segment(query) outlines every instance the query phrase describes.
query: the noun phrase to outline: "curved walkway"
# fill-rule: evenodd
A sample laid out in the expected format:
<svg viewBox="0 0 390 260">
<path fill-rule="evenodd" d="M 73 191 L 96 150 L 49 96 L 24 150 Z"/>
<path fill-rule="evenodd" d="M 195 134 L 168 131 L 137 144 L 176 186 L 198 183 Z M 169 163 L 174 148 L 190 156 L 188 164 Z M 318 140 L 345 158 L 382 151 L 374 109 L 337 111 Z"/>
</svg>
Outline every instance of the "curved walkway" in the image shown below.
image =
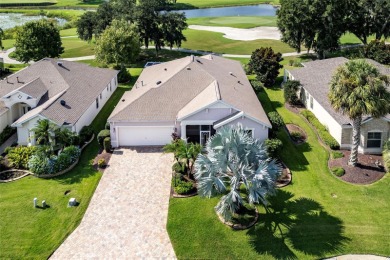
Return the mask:
<svg viewBox="0 0 390 260">
<path fill-rule="evenodd" d="M 354 254 L 351 254 L 347 255 L 343 255 L 330 258 L 324 259 L 327 260 L 389 260 L 390 258 L 390 257 L 377 256 L 373 255 L 362 255 Z"/>
<path fill-rule="evenodd" d="M 171 174 L 171 167 L 173 160 L 172 154 L 163 154 L 159 148 L 138 148 L 136 149 L 121 149 L 115 150 L 95 192 L 84 216 L 80 224 L 76 229 L 54 253 L 50 259 L 147 259 L 151 258 L 174 259 L 175 255 L 166 228 L 170 192 Z"/>
</svg>

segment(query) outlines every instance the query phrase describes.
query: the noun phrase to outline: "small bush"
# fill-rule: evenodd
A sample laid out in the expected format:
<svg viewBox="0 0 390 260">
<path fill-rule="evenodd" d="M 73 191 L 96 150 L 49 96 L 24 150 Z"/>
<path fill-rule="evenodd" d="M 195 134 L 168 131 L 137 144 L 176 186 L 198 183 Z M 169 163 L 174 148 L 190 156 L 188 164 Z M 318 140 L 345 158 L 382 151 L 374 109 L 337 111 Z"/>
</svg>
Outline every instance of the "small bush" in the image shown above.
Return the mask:
<svg viewBox="0 0 390 260">
<path fill-rule="evenodd" d="M 108 153 L 112 152 L 111 151 L 111 139 L 110 137 L 106 137 L 104 140 L 103 144 L 104 148 L 104 150 Z"/>
<path fill-rule="evenodd" d="M 98 162 L 98 167 L 100 168 L 104 168 L 106 165 L 105 159 L 99 159 Z"/>
<path fill-rule="evenodd" d="M 334 159 L 343 158 L 344 156 L 344 154 L 342 152 L 338 151 L 332 151 L 331 154 L 332 159 Z"/>
<path fill-rule="evenodd" d="M 10 137 L 15 133 L 16 133 L 16 128 L 13 128 L 7 125 L 0 134 L 0 144 L 2 144 Z"/>
<path fill-rule="evenodd" d="M 106 122 L 105 127 L 106 130 L 110 130 L 110 123 L 108 122 Z"/>
<path fill-rule="evenodd" d="M 126 67 L 125 68 L 124 66 L 120 68 L 120 70 L 118 74 L 118 82 L 121 83 L 126 83 L 130 81 L 131 79 L 131 75 L 129 71 L 128 71 Z"/>
<path fill-rule="evenodd" d="M 175 162 L 172 167 L 172 171 L 176 173 L 185 173 L 185 165 L 179 162 Z"/>
<path fill-rule="evenodd" d="M 304 139 L 304 137 L 301 132 L 295 131 L 291 132 L 290 135 L 291 139 L 295 142 L 298 142 Z"/>
<path fill-rule="evenodd" d="M 28 169 L 35 174 L 38 175 L 52 174 L 53 172 L 54 164 L 53 159 L 49 157 L 45 154 L 37 153 L 30 158 L 28 162 Z"/>
<path fill-rule="evenodd" d="M 386 65 L 390 65 L 390 45 L 385 44 L 385 41 L 376 40 L 372 40 L 369 44 L 364 47 L 364 57 L 372 59 L 378 62 Z"/>
<path fill-rule="evenodd" d="M 182 195 L 191 193 L 194 189 L 193 184 L 190 182 L 189 182 L 182 180 L 178 177 L 174 177 L 172 180 L 172 185 L 174 189 L 175 193 L 180 194 Z"/>
<path fill-rule="evenodd" d="M 272 132 L 276 133 L 283 125 L 284 127 L 284 122 L 282 118 L 277 112 L 273 111 L 273 112 L 268 113 L 268 117 L 272 125 Z"/>
<path fill-rule="evenodd" d="M 100 146 L 103 147 L 104 145 L 104 139 L 108 137 L 110 137 L 110 131 L 105 129 L 106 130 L 101 130 L 97 136 L 97 140 Z"/>
<path fill-rule="evenodd" d="M 90 126 L 85 126 L 80 130 L 79 134 L 80 140 L 80 145 L 82 145 L 87 142 L 91 139 L 94 133 L 94 131 L 92 127 Z"/>
<path fill-rule="evenodd" d="M 343 176 L 345 174 L 345 170 L 341 167 L 333 167 L 332 169 L 331 167 L 331 172 L 335 175 L 339 177 Z"/>
<path fill-rule="evenodd" d="M 283 85 L 285 102 L 287 102 L 290 104 L 295 105 L 299 103 L 299 99 L 297 93 L 301 84 L 300 83 L 299 81 L 291 80 L 289 80 Z"/>
<path fill-rule="evenodd" d="M 327 145 L 333 150 L 337 150 L 341 148 L 339 144 L 330 134 L 324 125 L 323 126 L 311 111 L 307 110 L 302 110 L 301 113 L 317 130 L 318 133 L 323 142 Z"/>
<path fill-rule="evenodd" d="M 16 147 L 9 146 L 5 148 L 4 151 L 5 154 L 9 154 L 9 152 L 10 152 Z"/>
<path fill-rule="evenodd" d="M 255 92 L 256 93 L 260 93 L 263 89 L 264 85 L 259 81 L 257 80 L 251 80 L 250 82 Z"/>
<path fill-rule="evenodd" d="M 31 157 L 36 151 L 36 147 L 34 146 L 29 147 L 25 146 L 19 146 L 11 150 L 7 156 L 8 161 L 10 162 L 10 166 L 11 166 L 18 169 L 28 169 L 28 162 Z"/>
<path fill-rule="evenodd" d="M 272 139 L 267 139 L 265 142 L 265 143 L 267 147 L 267 151 L 269 156 L 275 158 L 276 158 L 279 152 L 283 146 L 283 145 L 282 141 L 276 138 Z"/>
</svg>

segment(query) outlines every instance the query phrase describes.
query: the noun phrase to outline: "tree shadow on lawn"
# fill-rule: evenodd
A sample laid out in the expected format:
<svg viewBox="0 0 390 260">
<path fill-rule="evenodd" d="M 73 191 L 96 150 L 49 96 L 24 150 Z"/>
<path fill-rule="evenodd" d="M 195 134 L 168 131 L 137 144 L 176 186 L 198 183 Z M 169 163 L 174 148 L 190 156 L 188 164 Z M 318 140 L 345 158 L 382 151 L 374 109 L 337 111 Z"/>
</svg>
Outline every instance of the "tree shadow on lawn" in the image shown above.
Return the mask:
<svg viewBox="0 0 390 260">
<path fill-rule="evenodd" d="M 259 254 L 268 254 L 278 259 L 299 259 L 291 249 L 294 249 L 308 255 L 316 257 L 322 257 L 328 254 L 336 254 L 340 252 L 344 244 L 351 240 L 344 236 L 344 226 L 342 220 L 327 213 L 319 203 L 309 198 L 300 198 L 293 200 L 293 194 L 287 191 L 279 190 L 276 196 L 269 199 L 270 203 L 266 209 L 266 214 L 259 214 L 259 221 L 257 225 L 246 232 L 250 237 L 250 242 Z"/>
</svg>

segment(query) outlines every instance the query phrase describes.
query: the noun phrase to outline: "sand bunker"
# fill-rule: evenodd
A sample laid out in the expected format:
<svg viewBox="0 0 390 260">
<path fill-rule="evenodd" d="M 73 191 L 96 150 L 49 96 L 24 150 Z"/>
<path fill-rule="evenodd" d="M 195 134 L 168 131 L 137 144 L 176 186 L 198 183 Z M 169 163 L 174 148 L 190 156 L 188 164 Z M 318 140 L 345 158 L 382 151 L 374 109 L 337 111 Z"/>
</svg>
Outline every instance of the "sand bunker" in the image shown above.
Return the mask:
<svg viewBox="0 0 390 260">
<path fill-rule="evenodd" d="M 228 27 L 200 26 L 202 25 L 190 25 L 189 28 L 196 30 L 202 30 L 223 33 L 224 35 L 223 37 L 234 40 L 246 41 L 250 41 L 254 40 L 263 39 L 280 40 L 281 34 L 277 27 L 258 27 L 247 29 L 243 29 Z"/>
</svg>

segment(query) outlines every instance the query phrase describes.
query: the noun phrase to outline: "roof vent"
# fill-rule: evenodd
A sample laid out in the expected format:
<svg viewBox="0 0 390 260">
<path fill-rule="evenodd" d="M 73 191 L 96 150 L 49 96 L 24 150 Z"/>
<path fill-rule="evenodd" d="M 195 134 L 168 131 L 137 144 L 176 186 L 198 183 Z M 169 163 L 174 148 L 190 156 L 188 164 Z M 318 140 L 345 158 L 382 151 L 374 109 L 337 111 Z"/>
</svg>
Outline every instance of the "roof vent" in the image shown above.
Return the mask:
<svg viewBox="0 0 390 260">
<path fill-rule="evenodd" d="M 203 64 L 198 58 L 196 61 L 201 64 Z"/>
<path fill-rule="evenodd" d="M 64 64 L 60 61 L 58 61 L 57 64 L 58 66 L 62 66 Z"/>
<path fill-rule="evenodd" d="M 242 85 L 241 81 L 237 81 L 239 82 L 237 83 Z"/>
<path fill-rule="evenodd" d="M 63 107 L 64 106 L 66 105 L 66 101 L 65 100 L 61 100 L 60 103 Z"/>
<path fill-rule="evenodd" d="M 234 72 L 229 72 L 230 75 L 235 77 L 236 76 L 232 73 Z"/>
<path fill-rule="evenodd" d="M 164 68 L 165 71 L 167 71 L 167 68 Z"/>
<path fill-rule="evenodd" d="M 189 67 L 186 68 L 187 70 L 191 70 L 191 68 Z"/>
<path fill-rule="evenodd" d="M 161 84 L 161 81 L 157 81 L 156 84 L 157 85 Z"/>
<path fill-rule="evenodd" d="M 18 75 L 16 78 L 18 83 L 20 83 Z"/>
<path fill-rule="evenodd" d="M 125 102 L 125 99 L 122 99 L 122 102 Z"/>
</svg>

